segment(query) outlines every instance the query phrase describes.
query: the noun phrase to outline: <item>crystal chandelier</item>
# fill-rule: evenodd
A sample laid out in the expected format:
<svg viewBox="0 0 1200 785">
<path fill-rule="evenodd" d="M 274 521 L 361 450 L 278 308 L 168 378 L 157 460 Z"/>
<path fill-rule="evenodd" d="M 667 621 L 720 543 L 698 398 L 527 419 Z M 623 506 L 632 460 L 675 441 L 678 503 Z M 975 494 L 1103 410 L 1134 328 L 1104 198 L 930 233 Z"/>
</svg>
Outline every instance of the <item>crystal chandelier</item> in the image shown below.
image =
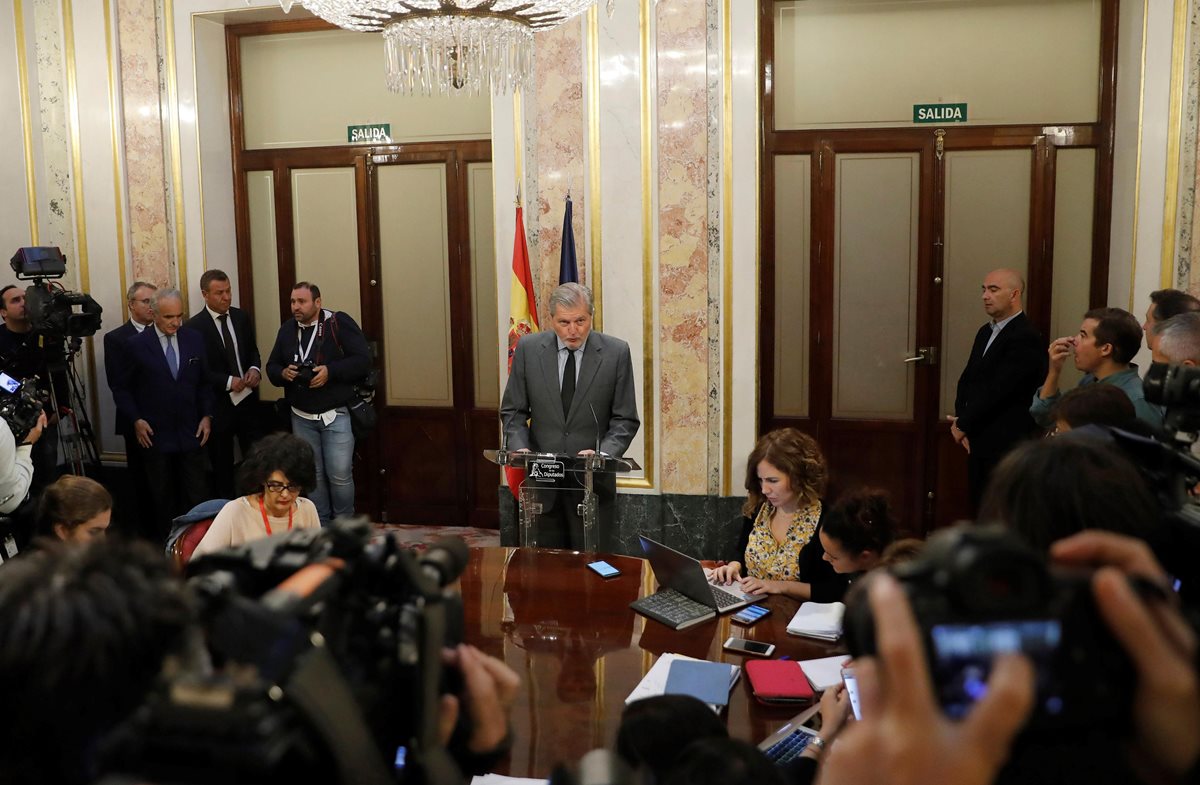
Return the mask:
<svg viewBox="0 0 1200 785">
<path fill-rule="evenodd" d="M 556 27 L 592 6 L 596 0 L 294 0 L 322 19 L 348 30 L 384 34 L 387 84 L 393 92 L 423 95 L 490 92 L 501 94 L 524 88 L 531 75 L 533 60 L 533 33 Z M 279 0 L 286 13 L 293 4 L 293 0 Z"/>
</svg>

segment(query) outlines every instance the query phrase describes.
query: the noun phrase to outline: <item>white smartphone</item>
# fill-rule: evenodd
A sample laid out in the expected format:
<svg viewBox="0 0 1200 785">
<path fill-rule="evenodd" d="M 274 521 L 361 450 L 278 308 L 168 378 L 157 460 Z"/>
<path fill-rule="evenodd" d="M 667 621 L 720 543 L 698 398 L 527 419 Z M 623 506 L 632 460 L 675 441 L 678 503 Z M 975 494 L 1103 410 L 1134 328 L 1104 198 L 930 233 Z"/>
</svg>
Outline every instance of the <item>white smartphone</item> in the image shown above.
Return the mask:
<svg viewBox="0 0 1200 785">
<path fill-rule="evenodd" d="M 611 578 L 620 575 L 620 570 L 614 567 L 605 561 L 601 560 L 587 564 L 587 566 L 603 578 Z"/>
<path fill-rule="evenodd" d="M 769 657 L 774 652 L 776 648 L 774 644 L 735 637 L 731 637 L 725 641 L 723 648 L 730 651 L 755 656 Z"/>
<path fill-rule="evenodd" d="M 850 702 L 853 715 L 856 720 L 862 720 L 861 714 L 859 694 L 857 679 L 853 668 L 844 668 L 841 673 Z"/>
<path fill-rule="evenodd" d="M 20 386 L 21 382 L 5 373 L 0 372 L 0 387 L 10 393 L 15 393 Z"/>
</svg>

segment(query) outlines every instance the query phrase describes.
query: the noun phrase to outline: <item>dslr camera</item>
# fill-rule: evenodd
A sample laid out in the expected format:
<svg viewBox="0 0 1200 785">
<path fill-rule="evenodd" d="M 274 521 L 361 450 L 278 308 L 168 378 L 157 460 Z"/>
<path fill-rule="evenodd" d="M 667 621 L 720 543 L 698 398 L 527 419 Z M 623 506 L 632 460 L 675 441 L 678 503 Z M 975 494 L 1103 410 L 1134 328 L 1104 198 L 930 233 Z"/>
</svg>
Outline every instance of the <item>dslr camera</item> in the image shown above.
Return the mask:
<svg viewBox="0 0 1200 785">
<path fill-rule="evenodd" d="M 1115 720 L 1126 721 L 1131 706 L 1134 671 L 1127 655 L 1109 631 L 1093 602 L 1089 570 L 1069 570 L 1048 566 L 1045 558 L 1000 524 L 957 526 L 933 535 L 919 559 L 890 568 L 907 595 L 923 637 L 935 695 L 948 717 L 962 717 L 985 692 L 993 658 L 1002 653 L 1022 653 L 1032 661 L 1036 674 L 1035 708 L 1027 730 L 1094 728 Z M 849 652 L 855 657 L 876 654 L 875 624 L 867 599 L 868 576 L 848 596 L 844 627 Z"/>
<path fill-rule="evenodd" d="M 303 386 L 308 386 L 314 378 L 315 372 L 315 362 L 312 360 L 306 360 L 297 364 L 297 372 L 294 382 Z"/>
</svg>

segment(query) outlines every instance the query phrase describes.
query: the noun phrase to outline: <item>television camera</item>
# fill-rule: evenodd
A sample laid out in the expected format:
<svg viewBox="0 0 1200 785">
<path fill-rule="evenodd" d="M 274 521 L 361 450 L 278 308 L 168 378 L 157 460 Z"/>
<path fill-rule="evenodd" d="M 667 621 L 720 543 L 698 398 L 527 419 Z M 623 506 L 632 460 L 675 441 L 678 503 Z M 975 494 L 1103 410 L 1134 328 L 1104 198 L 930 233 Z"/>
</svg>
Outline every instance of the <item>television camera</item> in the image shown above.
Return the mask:
<svg viewBox="0 0 1200 785">
<path fill-rule="evenodd" d="M 34 332 L 40 335 L 59 339 L 88 337 L 95 334 L 101 327 L 102 307 L 88 294 L 66 290 L 59 284 L 50 282 L 61 278 L 66 274 L 66 260 L 58 247 L 24 247 L 17 250 L 10 262 L 18 280 L 29 280 L 33 282 L 26 290 L 26 312 Z"/>
</svg>

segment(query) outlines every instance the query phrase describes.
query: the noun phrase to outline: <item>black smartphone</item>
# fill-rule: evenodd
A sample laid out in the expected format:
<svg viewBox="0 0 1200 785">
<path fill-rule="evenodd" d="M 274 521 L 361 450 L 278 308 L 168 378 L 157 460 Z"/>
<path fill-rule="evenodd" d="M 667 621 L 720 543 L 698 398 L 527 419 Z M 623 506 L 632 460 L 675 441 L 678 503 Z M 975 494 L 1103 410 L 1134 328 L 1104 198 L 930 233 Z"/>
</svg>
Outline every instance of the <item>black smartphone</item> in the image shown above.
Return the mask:
<svg viewBox="0 0 1200 785">
<path fill-rule="evenodd" d="M 757 622 L 770 613 L 769 609 L 762 606 L 752 605 L 741 610 L 731 617 L 734 622 L 748 626 Z"/>
<path fill-rule="evenodd" d="M 600 560 L 588 564 L 587 567 L 595 572 L 603 578 L 611 578 L 620 575 L 620 570 L 614 567 L 605 561 Z"/>
</svg>

